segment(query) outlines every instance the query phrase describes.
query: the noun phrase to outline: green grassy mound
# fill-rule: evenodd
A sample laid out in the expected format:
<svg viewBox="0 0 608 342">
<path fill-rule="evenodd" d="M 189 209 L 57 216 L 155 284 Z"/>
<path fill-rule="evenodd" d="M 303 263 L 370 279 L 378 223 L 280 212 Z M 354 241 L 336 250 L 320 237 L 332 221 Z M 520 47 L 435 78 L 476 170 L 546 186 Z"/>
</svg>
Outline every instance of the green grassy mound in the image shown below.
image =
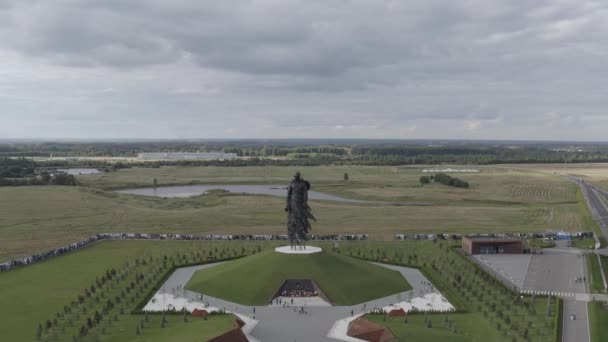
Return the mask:
<svg viewBox="0 0 608 342">
<path fill-rule="evenodd" d="M 160 315 L 150 315 L 150 322 L 145 324 L 145 327 L 140 329 L 140 333 L 138 336 L 135 332 L 138 325 L 143 318 L 141 315 L 137 316 L 132 315 L 127 318 L 125 324 L 128 329 L 110 329 L 104 340 L 108 341 L 123 342 L 163 342 L 176 341 L 185 342 L 206 341 L 229 331 L 234 328 L 234 316 L 228 315 L 219 315 L 209 316 L 207 320 L 203 320 L 202 318 L 189 316 L 186 323 L 181 315 L 166 315 L 167 323 L 163 329 L 160 325 Z"/>
<path fill-rule="evenodd" d="M 399 272 L 391 270 L 349 257 L 333 253 L 324 252 L 307 255 L 291 255 L 283 254 L 272 251 L 267 251 L 195 273 L 187 285 L 187 289 L 246 305 L 265 305 L 285 279 L 313 279 L 334 305 L 352 305 L 406 291 L 412 288 Z"/>
<path fill-rule="evenodd" d="M 412 341 L 416 342 L 429 341 L 456 342 L 478 342 L 493 341 L 502 342 L 511 341 L 511 339 L 498 332 L 496 328 L 488 323 L 481 314 L 449 314 L 448 318 L 452 325 L 448 325 L 445 320 L 445 315 L 440 314 L 428 315 L 427 318 L 431 320 L 430 328 L 425 321 L 425 316 L 421 314 L 408 316 L 406 324 L 403 317 L 388 318 L 384 319 L 381 315 L 367 315 L 365 318 L 371 321 L 387 327 L 394 335 L 398 341 Z M 456 331 L 453 330 L 455 325 Z"/>
</svg>

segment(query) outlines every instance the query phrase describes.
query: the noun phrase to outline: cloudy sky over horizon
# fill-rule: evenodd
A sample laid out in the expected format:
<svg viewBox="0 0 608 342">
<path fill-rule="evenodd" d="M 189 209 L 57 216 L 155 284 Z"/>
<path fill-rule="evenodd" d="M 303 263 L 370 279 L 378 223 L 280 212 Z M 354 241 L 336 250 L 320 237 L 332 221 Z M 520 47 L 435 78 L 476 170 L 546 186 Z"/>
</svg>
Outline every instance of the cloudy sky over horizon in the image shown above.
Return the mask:
<svg viewBox="0 0 608 342">
<path fill-rule="evenodd" d="M 540 1 L 518 0 L 465 0 L 455 1 L 421 0 L 394 1 L 282 0 L 247 1 L 145 0 L 0 0 L 0 138 L 406 138 L 604 140 L 608 129 L 608 1 L 561 0 Z"/>
</svg>

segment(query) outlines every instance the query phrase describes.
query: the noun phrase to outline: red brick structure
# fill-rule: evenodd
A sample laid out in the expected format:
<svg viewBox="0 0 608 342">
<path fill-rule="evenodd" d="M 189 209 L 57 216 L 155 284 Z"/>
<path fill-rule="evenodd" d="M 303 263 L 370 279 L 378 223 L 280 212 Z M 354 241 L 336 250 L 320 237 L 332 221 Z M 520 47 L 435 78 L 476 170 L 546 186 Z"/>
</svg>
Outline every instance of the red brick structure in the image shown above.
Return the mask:
<svg viewBox="0 0 608 342">
<path fill-rule="evenodd" d="M 383 342 L 394 341 L 395 339 L 394 335 L 385 327 L 376 323 L 369 321 L 362 317 L 359 317 L 349 323 L 347 334 L 348 336 L 356 338 L 370 342 Z"/>
<path fill-rule="evenodd" d="M 404 309 L 402 308 L 398 309 L 394 309 L 387 313 L 389 314 L 386 314 L 390 317 L 402 317 L 406 316 L 406 313 Z"/>
<path fill-rule="evenodd" d="M 249 342 L 246 336 L 241 329 L 245 324 L 242 320 L 236 317 L 233 323 L 233 329 L 223 334 L 213 338 L 206 342 Z"/>
<path fill-rule="evenodd" d="M 483 254 L 523 254 L 524 248 L 524 243 L 522 239 L 512 238 L 497 238 L 487 237 L 465 236 L 462 240 L 462 248 L 466 254 L 470 255 Z"/>
<path fill-rule="evenodd" d="M 203 318 L 208 316 L 210 314 L 205 310 L 194 309 L 191 314 L 192 316 L 197 317 L 201 317 Z"/>
<path fill-rule="evenodd" d="M 210 342 L 250 342 L 240 328 L 236 328 L 226 333 L 211 339 L 207 341 Z"/>
</svg>

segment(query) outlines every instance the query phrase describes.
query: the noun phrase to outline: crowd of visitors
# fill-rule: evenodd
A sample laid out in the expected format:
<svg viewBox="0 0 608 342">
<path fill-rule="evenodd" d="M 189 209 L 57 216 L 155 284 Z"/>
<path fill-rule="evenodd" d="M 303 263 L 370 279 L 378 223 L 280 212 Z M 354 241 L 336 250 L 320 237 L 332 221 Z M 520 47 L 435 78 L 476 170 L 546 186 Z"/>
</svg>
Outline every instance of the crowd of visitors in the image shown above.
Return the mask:
<svg viewBox="0 0 608 342">
<path fill-rule="evenodd" d="M 98 241 L 105 240 L 204 240 L 208 241 L 215 240 L 238 240 L 261 241 L 288 241 L 288 235 L 273 235 L 269 234 L 251 235 L 219 235 L 209 234 L 205 235 L 183 234 L 167 234 L 153 233 L 149 234 L 139 233 L 101 233 L 68 245 L 22 258 L 9 261 L 4 263 L 0 263 L 0 272 L 4 271 L 17 267 L 27 265 L 41 261 L 86 247 Z M 593 232 L 566 233 L 562 232 L 544 232 L 540 233 L 487 234 L 478 234 L 474 236 L 487 237 L 515 237 L 524 239 L 535 238 L 548 238 L 555 239 L 561 236 L 568 235 L 572 238 L 580 238 L 593 237 Z M 455 240 L 460 240 L 463 236 L 459 234 L 397 234 L 394 239 L 401 240 L 446 240 L 450 239 Z M 343 234 L 325 235 L 315 234 L 310 236 L 310 240 L 324 241 L 368 240 L 368 234 Z"/>
<path fill-rule="evenodd" d="M 284 290 L 280 293 L 282 297 L 309 297 L 318 296 L 318 291 L 302 290 L 293 290 L 287 291 L 289 290 Z"/>
<path fill-rule="evenodd" d="M 27 265 L 41 261 L 86 247 L 98 241 L 107 240 L 203 240 L 207 241 L 216 240 L 249 240 L 262 241 L 279 240 L 288 241 L 288 235 L 217 235 L 169 234 L 164 234 L 154 233 L 150 234 L 136 233 L 100 233 L 74 243 L 48 251 L 17 259 L 12 260 L 4 263 L 0 263 L 0 272 L 8 270 L 17 267 Z M 311 240 L 367 240 L 368 236 L 364 234 L 341 234 L 337 235 L 311 235 Z"/>
<path fill-rule="evenodd" d="M 569 238 L 593 238 L 593 232 L 580 232 L 576 233 L 558 232 L 547 231 L 549 232 L 527 233 L 514 233 L 504 234 L 500 233 L 492 234 L 472 234 L 467 236 L 494 238 L 508 238 L 506 237 L 523 239 L 542 238 L 557 239 L 565 236 Z M 462 234 L 396 234 L 394 239 L 401 240 L 458 240 L 462 239 Z"/>
<path fill-rule="evenodd" d="M 52 257 L 57 256 L 76 250 L 86 247 L 102 239 L 98 233 L 86 239 L 78 241 L 74 243 L 61 247 L 48 251 L 36 254 L 22 258 L 9 261 L 4 263 L 0 263 L 0 272 L 8 270 L 17 267 L 27 265 L 38 262 L 43 261 Z"/>
<path fill-rule="evenodd" d="M 135 233 L 105 233 L 103 234 L 97 234 L 105 239 L 117 239 L 121 240 L 128 239 L 142 239 L 165 240 L 242 240 L 267 241 L 280 240 L 285 241 L 289 240 L 287 234 L 279 235 L 264 234 L 252 235 L 238 235 L 234 234 L 216 235 L 210 234 L 204 235 L 182 234 L 163 234 L 155 233 L 151 234 Z M 363 234 L 348 234 L 322 235 L 314 234 L 310 236 L 310 240 L 367 240 L 369 235 Z"/>
</svg>

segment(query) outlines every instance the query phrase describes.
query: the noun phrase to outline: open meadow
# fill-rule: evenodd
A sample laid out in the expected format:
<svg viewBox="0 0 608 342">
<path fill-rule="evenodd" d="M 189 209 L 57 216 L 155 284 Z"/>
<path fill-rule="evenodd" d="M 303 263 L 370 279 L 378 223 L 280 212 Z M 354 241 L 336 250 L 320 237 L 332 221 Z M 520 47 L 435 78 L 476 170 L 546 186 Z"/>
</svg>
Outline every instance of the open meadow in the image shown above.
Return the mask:
<svg viewBox="0 0 608 342">
<path fill-rule="evenodd" d="M 608 341 L 608 308 L 605 302 L 595 301 L 588 303 L 588 310 L 590 330 L 590 336 L 592 342 L 604 342 Z"/>
<path fill-rule="evenodd" d="M 180 336 L 187 340 L 199 331 L 202 337 L 224 330 L 228 323 L 221 318 L 202 322 L 192 317 L 184 323 L 181 315 L 167 315 L 168 325 L 161 329 L 159 315 L 151 315 L 137 336 L 136 328 L 146 317 L 137 311 L 173 267 L 200 262 L 211 256 L 219 259 L 250 254 L 254 256 L 227 262 L 237 265 L 248 258 L 258 258 L 275 246 L 277 242 L 263 242 L 115 241 L 104 241 L 82 250 L 36 264 L 0 273 L 0 286 L 3 290 L 0 303 L 3 310 L 0 316 L 0 335 L 12 341 L 70 340 L 73 335 L 79 341 L 140 341 L 151 335 L 160 342 L 164 336 Z M 396 329 L 396 335 L 409 333 L 411 328 L 419 338 L 443 337 L 455 341 L 472 340 L 468 337 L 485 336 L 492 328 L 499 341 L 523 340 L 526 336 L 535 341 L 554 341 L 555 323 L 559 318 L 555 298 L 519 296 L 450 248 L 453 244 L 449 241 L 396 241 L 392 242 L 370 241 L 365 242 L 345 241 L 336 246 L 328 243 L 314 244 L 339 255 L 343 265 L 357 271 L 362 260 L 378 261 L 419 268 L 433 284 L 456 308 L 458 312 L 448 314 L 457 327 L 456 335 L 441 326 L 445 314 L 432 314 L 434 328 L 420 329 L 420 316 L 412 316 L 411 325 Z M 332 271 L 331 264 L 328 269 L 322 262 L 316 272 Z M 38 323 L 43 327 L 40 340 L 36 337 Z M 83 326 L 87 330 L 86 337 L 78 335 Z M 86 323 L 89 318 L 95 321 L 88 329 Z M 476 324 L 466 323 L 474 316 Z M 389 326 L 404 324 L 390 321 Z M 257 265 L 261 273 L 266 265 Z M 99 321 L 92 319 L 100 313 Z"/>
<path fill-rule="evenodd" d="M 107 307 L 107 301 L 111 300 L 114 304 L 104 318 L 88 336 L 92 338 L 93 334 L 113 340 L 124 341 L 140 341 L 135 334 L 136 328 L 143 316 L 128 315 L 139 300 L 144 299 L 146 292 L 153 287 L 159 267 L 166 270 L 159 258 L 166 255 L 177 262 L 178 256 L 188 255 L 190 262 L 213 255 L 219 258 L 225 252 L 228 256 L 228 248 L 232 248 L 232 253 L 241 253 L 243 248 L 249 253 L 257 249 L 257 244 L 242 242 L 236 244 L 178 241 L 106 241 L 77 252 L 71 253 L 36 264 L 0 273 L 0 287 L 2 291 L 0 298 L 0 305 L 3 309 L 0 315 L 0 336 L 7 341 L 35 341 L 38 323 L 44 327 L 42 337 L 47 337 L 52 340 L 54 336 L 64 336 L 59 340 L 70 340 L 89 317 L 94 317 L 95 310 L 103 314 Z M 146 273 L 145 281 L 125 295 L 124 290 L 137 273 Z M 111 269 L 115 269 L 118 274 L 101 286 L 95 284 Z M 97 288 L 90 297 L 83 294 L 91 287 Z M 171 322 L 181 321 L 181 316 L 167 318 Z M 46 320 L 51 322 L 53 328 L 46 330 Z M 213 321 L 209 330 L 213 334 L 216 330 Z M 151 318 L 157 328 L 159 317 Z M 221 330 L 226 323 L 218 319 Z M 148 261 L 145 266 L 141 260 Z M 84 298 L 81 304 L 79 296 Z M 53 322 L 57 318 L 57 325 Z"/>
<path fill-rule="evenodd" d="M 155 177 L 159 185 L 182 184 L 288 184 L 295 167 L 175 167 L 131 168 L 108 173 L 79 176 L 80 187 L 58 186 L 0 187 L 0 261 L 27 255 L 63 245 L 98 232 L 131 232 L 244 234 L 285 233 L 284 198 L 264 195 L 251 195 L 216 192 L 190 198 L 164 198 L 117 194 L 110 189 L 151 186 Z M 497 232 L 526 232 L 551 230 L 590 231 L 593 225 L 577 186 L 549 168 L 508 166 L 477 167 L 480 173 L 452 174 L 470 183 L 469 189 L 451 187 L 436 183 L 421 185 L 419 179 L 425 167 L 394 167 L 334 166 L 300 167 L 304 178 L 311 181 L 313 190 L 348 198 L 386 202 L 382 203 L 357 203 L 314 201 L 310 203 L 318 222 L 314 223 L 312 234 L 356 233 L 369 234 L 372 239 L 391 239 L 395 233 L 422 232 L 448 233 Z M 344 181 L 344 173 L 348 173 L 350 180 Z"/>
</svg>

